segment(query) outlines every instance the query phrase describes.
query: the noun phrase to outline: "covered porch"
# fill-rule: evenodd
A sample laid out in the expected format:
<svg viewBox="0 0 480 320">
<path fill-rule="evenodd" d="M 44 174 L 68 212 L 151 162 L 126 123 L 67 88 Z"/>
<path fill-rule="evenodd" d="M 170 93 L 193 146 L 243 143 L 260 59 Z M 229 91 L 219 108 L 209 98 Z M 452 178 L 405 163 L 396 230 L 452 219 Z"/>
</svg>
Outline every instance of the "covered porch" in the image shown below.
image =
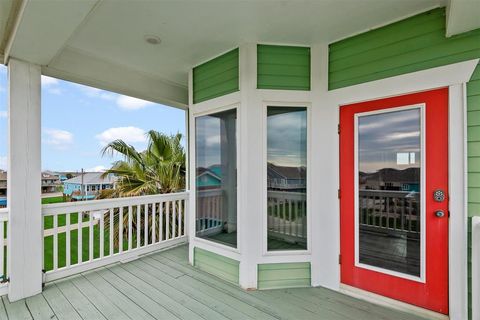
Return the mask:
<svg viewBox="0 0 480 320">
<path fill-rule="evenodd" d="M 113 319 L 242 319 L 317 319 L 378 320 L 382 319 L 399 320 L 429 319 L 369 303 L 325 288 L 313 288 L 283 289 L 263 291 L 245 291 L 233 284 L 192 267 L 188 262 L 188 249 L 186 245 L 146 255 L 132 262 L 118 263 L 48 283 L 42 293 L 29 298 L 10 303 L 5 295 L 0 306 L 0 318 L 5 319 Z"/>
<path fill-rule="evenodd" d="M 8 68 L 8 206 L 0 209 L 0 318 L 102 319 L 134 318 L 211 319 L 480 319 L 480 57 L 480 6 L 477 0 L 251 1 L 6 1 L 0 2 L 0 54 Z M 70 203 L 41 204 L 41 76 L 53 77 L 185 110 L 186 185 L 179 192 Z"/>
</svg>

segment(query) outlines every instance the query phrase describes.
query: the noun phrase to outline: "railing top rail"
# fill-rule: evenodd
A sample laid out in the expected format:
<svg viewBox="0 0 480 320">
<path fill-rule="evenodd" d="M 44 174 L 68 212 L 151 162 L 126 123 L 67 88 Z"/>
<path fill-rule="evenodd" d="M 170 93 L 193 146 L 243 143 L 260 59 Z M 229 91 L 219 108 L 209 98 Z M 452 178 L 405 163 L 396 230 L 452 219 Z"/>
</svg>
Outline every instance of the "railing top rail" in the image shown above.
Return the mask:
<svg viewBox="0 0 480 320">
<path fill-rule="evenodd" d="M 9 212 L 8 208 L 0 208 L 0 221 L 7 221 L 8 219 L 8 214 Z"/>
<path fill-rule="evenodd" d="M 185 192 L 174 193 L 153 195 L 132 197 L 118 198 L 113 199 L 91 200 L 84 201 L 49 204 L 42 205 L 42 215 L 46 216 L 58 214 L 79 212 L 84 211 L 89 211 L 106 209 L 114 207 L 128 206 L 133 205 L 139 205 L 157 202 L 176 200 L 188 199 L 189 191 Z"/>
<path fill-rule="evenodd" d="M 376 190 L 364 189 L 360 189 L 359 192 L 360 195 L 367 195 L 386 196 L 396 196 L 401 195 L 405 196 L 411 194 L 419 194 L 418 192 L 412 191 L 405 191 L 385 190 Z"/>
</svg>

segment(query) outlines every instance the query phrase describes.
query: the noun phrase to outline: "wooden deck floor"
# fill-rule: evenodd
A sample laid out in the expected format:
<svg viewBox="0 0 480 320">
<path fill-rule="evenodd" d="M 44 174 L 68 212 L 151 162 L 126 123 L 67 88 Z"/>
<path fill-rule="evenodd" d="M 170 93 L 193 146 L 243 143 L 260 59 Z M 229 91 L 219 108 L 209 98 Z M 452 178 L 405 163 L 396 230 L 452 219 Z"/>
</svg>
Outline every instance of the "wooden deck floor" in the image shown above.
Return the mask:
<svg viewBox="0 0 480 320">
<path fill-rule="evenodd" d="M 187 248 L 185 246 L 162 252 L 156 253 L 128 263 L 117 264 L 48 284 L 42 294 L 11 304 L 5 296 L 0 303 L 0 319 L 116 319 L 242 319 L 322 319 L 333 320 L 337 319 L 366 320 L 386 319 L 399 320 L 421 319 L 414 316 L 374 305 L 322 288 L 290 289 L 246 292 L 235 286 L 200 271 L 187 264 Z"/>
</svg>

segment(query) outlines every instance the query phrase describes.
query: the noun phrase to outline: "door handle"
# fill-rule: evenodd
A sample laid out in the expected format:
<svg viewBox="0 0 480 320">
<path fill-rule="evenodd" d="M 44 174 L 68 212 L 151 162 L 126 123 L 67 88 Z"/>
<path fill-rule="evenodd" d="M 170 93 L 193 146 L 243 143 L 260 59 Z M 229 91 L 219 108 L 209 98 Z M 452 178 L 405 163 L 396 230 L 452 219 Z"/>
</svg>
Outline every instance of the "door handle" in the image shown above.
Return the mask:
<svg viewBox="0 0 480 320">
<path fill-rule="evenodd" d="M 442 210 L 439 210 L 435 211 L 435 216 L 439 218 L 441 218 L 445 216 L 445 212 Z"/>
</svg>

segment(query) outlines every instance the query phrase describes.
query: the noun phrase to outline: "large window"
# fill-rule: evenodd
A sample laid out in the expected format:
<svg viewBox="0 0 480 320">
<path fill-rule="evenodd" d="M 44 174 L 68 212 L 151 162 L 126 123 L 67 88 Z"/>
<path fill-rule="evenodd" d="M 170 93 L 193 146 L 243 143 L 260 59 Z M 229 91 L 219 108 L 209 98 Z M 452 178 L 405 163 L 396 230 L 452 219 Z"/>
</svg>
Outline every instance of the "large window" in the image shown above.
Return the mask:
<svg viewBox="0 0 480 320">
<path fill-rule="evenodd" d="M 223 112 L 197 117 L 195 122 L 196 148 L 196 236 L 202 238 L 236 248 L 237 244 L 237 193 L 236 134 L 236 108 Z"/>
<path fill-rule="evenodd" d="M 280 250 L 307 250 L 307 203 L 306 199 L 307 183 L 307 109 L 303 107 L 268 107 L 267 112 L 267 233 L 267 247 L 269 251 Z"/>
</svg>

